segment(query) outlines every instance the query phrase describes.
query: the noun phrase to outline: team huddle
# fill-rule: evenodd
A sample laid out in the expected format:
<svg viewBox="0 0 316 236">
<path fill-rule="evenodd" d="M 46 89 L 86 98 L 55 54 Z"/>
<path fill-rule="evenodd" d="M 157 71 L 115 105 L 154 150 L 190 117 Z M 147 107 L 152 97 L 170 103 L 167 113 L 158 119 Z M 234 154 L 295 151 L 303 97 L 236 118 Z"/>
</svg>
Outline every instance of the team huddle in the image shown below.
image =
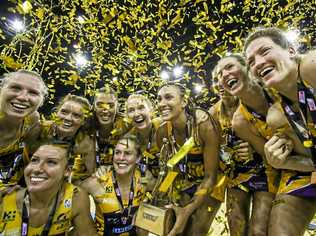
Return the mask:
<svg viewBox="0 0 316 236">
<path fill-rule="evenodd" d="M 119 112 L 118 98 L 112 88 L 106 86 L 97 90 L 91 103 L 87 98 L 70 94 L 60 100 L 49 120 L 41 119 L 37 110 L 42 105 L 47 94 L 47 88 L 41 76 L 33 71 L 21 70 L 3 75 L 0 90 L 0 235 L 149 235 L 148 231 L 136 225 L 135 220 L 140 205 L 146 203 L 175 211 L 175 219 L 168 235 L 206 235 L 222 203 L 226 203 L 226 215 L 230 235 L 245 235 L 294 236 L 303 235 L 316 211 L 316 92 L 316 51 L 311 51 L 303 55 L 298 55 L 281 30 L 274 28 L 262 28 L 250 34 L 244 43 L 242 54 L 229 54 L 221 58 L 213 69 L 212 78 L 217 85 L 219 101 L 207 110 L 197 107 L 187 94 L 187 89 L 179 82 L 166 82 L 158 89 L 155 102 L 138 93 L 132 94 L 126 99 L 124 113 Z M 89 194 L 94 203 L 95 212 L 91 213 Z"/>
</svg>

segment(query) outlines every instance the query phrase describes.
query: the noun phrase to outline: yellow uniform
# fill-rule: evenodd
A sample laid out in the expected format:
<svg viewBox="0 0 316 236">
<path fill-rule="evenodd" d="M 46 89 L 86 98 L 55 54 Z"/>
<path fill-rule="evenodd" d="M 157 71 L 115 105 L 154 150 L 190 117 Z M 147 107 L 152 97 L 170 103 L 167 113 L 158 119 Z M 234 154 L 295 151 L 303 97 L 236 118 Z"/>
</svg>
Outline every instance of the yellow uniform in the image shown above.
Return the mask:
<svg viewBox="0 0 316 236">
<path fill-rule="evenodd" d="M 139 164 L 142 175 L 144 175 L 147 168 L 150 172 L 151 172 L 153 176 L 157 178 L 159 174 L 160 169 L 159 162 L 160 149 L 158 147 L 155 138 L 156 132 L 163 121 L 159 118 L 156 118 L 152 120 L 152 127 L 150 133 L 149 138 L 147 143 L 141 147 L 142 153 L 142 157 Z M 137 136 L 137 131 L 133 128 L 128 132 L 132 134 L 133 134 Z"/>
<path fill-rule="evenodd" d="M 268 126 L 265 120 L 267 118 L 264 116 L 262 116 L 251 110 L 241 103 L 239 107 L 240 110 L 245 119 L 249 121 L 258 131 L 263 138 L 267 139 L 271 137 L 272 137 L 273 133 L 272 129 L 268 127 Z M 271 166 L 266 163 L 264 163 L 266 168 L 265 171 L 266 175 L 268 179 L 268 191 L 272 193 L 276 193 L 279 185 L 280 176 L 279 175 L 279 171 L 275 169 Z"/>
<path fill-rule="evenodd" d="M 93 196 L 95 200 L 96 204 L 96 219 L 98 234 L 101 235 L 111 236 L 114 235 L 136 235 L 135 228 L 132 223 L 133 218 L 137 210 L 139 205 L 144 197 L 144 189 L 141 183 L 141 175 L 139 170 L 135 170 L 133 181 L 133 187 L 130 193 L 130 197 L 128 201 L 122 201 L 123 205 L 123 209 L 120 203 L 120 196 L 117 192 L 116 181 L 112 170 L 106 174 L 98 179 L 99 183 L 103 186 L 105 193 L 101 195 L 97 195 Z"/>
<path fill-rule="evenodd" d="M 28 117 L 26 117 L 23 122 L 20 130 L 15 141 L 5 147 L 0 149 L 0 188 L 14 185 L 18 183 L 22 179 L 23 175 L 23 169 L 27 164 L 29 160 L 27 148 L 26 148 L 23 140 L 25 136 L 31 129 L 33 125 Z"/>
<path fill-rule="evenodd" d="M 127 119 L 122 117 L 123 116 L 118 115 L 115 120 L 114 124 L 113 125 L 113 129 L 111 132 L 109 138 L 108 136 L 106 140 L 101 139 L 101 138 L 97 129 L 92 132 L 94 132 L 96 148 L 96 158 L 97 166 L 106 165 L 112 165 L 112 159 L 114 152 L 115 146 L 117 143 L 120 137 L 124 135 L 130 128 L 130 123 Z"/>
<path fill-rule="evenodd" d="M 265 169 L 262 158 L 258 153 L 254 153 L 247 161 L 237 160 L 234 153 L 235 151 L 235 146 L 241 141 L 236 135 L 232 128 L 231 119 L 227 117 L 221 112 L 223 109 L 219 107 L 218 109 L 219 113 L 218 115 L 220 124 L 222 129 L 222 132 L 224 143 L 222 146 L 221 155 L 221 166 L 224 167 L 224 173 L 229 177 L 228 186 L 231 187 L 236 187 L 242 190 L 247 191 L 268 191 L 268 186 L 267 177 L 265 173 Z"/>
<path fill-rule="evenodd" d="M 77 188 L 73 185 L 66 182 L 65 187 L 63 200 L 60 203 L 55 212 L 50 230 L 49 231 L 49 235 L 65 235 L 70 230 L 71 224 L 73 218 L 72 207 L 72 201 L 74 192 Z M 0 235 L 8 236 L 11 235 L 21 235 L 21 231 L 22 217 L 20 209 L 18 209 L 17 204 L 17 191 L 7 195 L 3 199 L 3 209 L 1 217 L 0 226 Z M 28 236 L 36 236 L 41 235 L 42 230 L 43 232 L 44 225 L 37 227 L 33 227 L 29 225 L 28 230 Z"/>
</svg>

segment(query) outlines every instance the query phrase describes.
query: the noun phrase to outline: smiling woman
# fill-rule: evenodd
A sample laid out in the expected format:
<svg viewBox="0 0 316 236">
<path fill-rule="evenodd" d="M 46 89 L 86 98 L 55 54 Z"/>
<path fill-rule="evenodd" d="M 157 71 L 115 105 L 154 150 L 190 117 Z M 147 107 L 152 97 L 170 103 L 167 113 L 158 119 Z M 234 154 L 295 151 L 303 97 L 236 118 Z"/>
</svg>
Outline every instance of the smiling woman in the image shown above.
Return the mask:
<svg viewBox="0 0 316 236">
<path fill-rule="evenodd" d="M 31 235 L 40 235 L 44 236 L 53 235 L 67 235 L 73 225 L 74 232 L 86 235 L 95 235 L 95 228 L 89 212 L 89 200 L 88 195 L 77 187 L 64 181 L 71 172 L 67 166 L 67 161 L 69 153 L 69 145 L 63 145 L 52 143 L 41 145 L 32 157 L 24 172 L 27 188 L 14 191 L 6 195 L 0 205 L 0 214 L 1 218 L 0 225 L 1 235 L 20 235 L 24 236 Z M 11 216 L 11 212 L 17 212 Z"/>
<path fill-rule="evenodd" d="M 0 176 L 0 187 L 15 185 L 20 181 L 23 174 L 23 169 L 28 161 L 28 157 L 25 146 L 36 134 L 34 127 L 38 124 L 39 116 L 37 110 L 43 102 L 44 98 L 47 93 L 47 89 L 40 75 L 34 72 L 25 70 L 22 70 L 4 75 L 0 88 L 0 134 L 0 165 L 1 169 Z"/>
</svg>

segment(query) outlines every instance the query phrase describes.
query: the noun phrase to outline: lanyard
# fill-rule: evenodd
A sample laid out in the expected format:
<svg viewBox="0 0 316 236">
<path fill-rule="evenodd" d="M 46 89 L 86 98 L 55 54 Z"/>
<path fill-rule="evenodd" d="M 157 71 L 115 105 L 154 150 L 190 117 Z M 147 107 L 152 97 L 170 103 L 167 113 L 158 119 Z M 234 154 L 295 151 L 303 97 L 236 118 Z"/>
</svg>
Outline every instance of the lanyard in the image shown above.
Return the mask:
<svg viewBox="0 0 316 236">
<path fill-rule="evenodd" d="M 287 119 L 303 144 L 307 148 L 311 150 L 314 166 L 316 166 L 316 151 L 315 146 L 316 142 L 315 137 L 313 137 L 307 125 L 307 113 L 309 112 L 312 118 L 313 124 L 316 124 L 316 106 L 315 99 L 313 93 L 309 88 L 305 87 L 303 83 L 299 81 L 297 93 L 298 95 L 298 100 L 300 111 L 296 112 L 293 108 L 293 103 L 285 96 L 281 95 L 282 99 L 281 104 Z"/>
<path fill-rule="evenodd" d="M 54 204 L 49 214 L 47 222 L 44 227 L 43 232 L 42 230 L 41 236 L 47 236 L 49 235 L 49 231 L 52 225 L 54 215 L 57 207 L 59 191 L 58 191 L 56 196 Z M 23 202 L 22 219 L 22 227 L 21 236 L 27 236 L 28 232 L 29 221 L 29 217 L 27 209 L 25 202 L 25 199 L 28 194 L 26 190 L 25 195 Z"/>
<path fill-rule="evenodd" d="M 124 205 L 122 199 L 122 195 L 117 182 L 116 179 L 115 171 L 113 171 L 112 174 L 112 179 L 115 191 L 116 196 L 120 204 L 121 208 L 123 214 L 126 214 L 126 211 L 124 210 L 128 209 L 127 216 L 131 215 L 130 214 L 131 208 L 133 203 L 134 195 L 134 178 L 133 176 L 131 183 L 129 195 L 129 200 L 127 208 L 124 208 Z M 134 173 L 133 175 L 134 176 Z"/>
</svg>

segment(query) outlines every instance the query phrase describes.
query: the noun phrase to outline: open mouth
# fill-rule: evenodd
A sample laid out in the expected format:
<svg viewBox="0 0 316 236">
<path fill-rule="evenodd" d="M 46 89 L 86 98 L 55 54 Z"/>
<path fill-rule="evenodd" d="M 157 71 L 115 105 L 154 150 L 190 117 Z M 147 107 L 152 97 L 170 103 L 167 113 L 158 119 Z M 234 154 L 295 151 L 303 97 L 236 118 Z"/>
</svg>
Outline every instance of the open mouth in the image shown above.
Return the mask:
<svg viewBox="0 0 316 236">
<path fill-rule="evenodd" d="M 30 178 L 30 182 L 33 184 L 35 184 L 43 182 L 47 180 L 47 178 L 45 177 L 35 176 L 31 176 Z"/>
<path fill-rule="evenodd" d="M 124 169 L 128 167 L 128 164 L 126 163 L 116 163 L 117 167 L 120 169 Z"/>
<path fill-rule="evenodd" d="M 68 129 L 72 127 L 72 122 L 66 121 L 64 121 L 63 124 L 63 128 L 64 128 Z"/>
<path fill-rule="evenodd" d="M 171 111 L 171 109 L 169 108 L 163 108 L 165 109 L 161 109 L 161 115 L 164 116 L 168 116 Z"/>
<path fill-rule="evenodd" d="M 29 106 L 24 104 L 12 102 L 11 104 L 14 109 L 22 111 L 20 110 L 23 110 L 30 108 L 29 107 Z"/>
<path fill-rule="evenodd" d="M 145 118 L 143 116 L 139 116 L 135 118 L 134 121 L 135 123 L 139 124 L 143 122 L 144 122 Z"/>
<path fill-rule="evenodd" d="M 238 82 L 238 80 L 236 79 L 231 79 L 229 80 L 228 80 L 226 84 L 227 84 L 230 89 L 232 89 Z"/>
<path fill-rule="evenodd" d="M 271 73 L 274 69 L 274 67 L 273 66 L 270 66 L 266 67 L 262 70 L 259 72 L 259 76 L 262 78 L 266 77 L 267 75 Z"/>
</svg>

